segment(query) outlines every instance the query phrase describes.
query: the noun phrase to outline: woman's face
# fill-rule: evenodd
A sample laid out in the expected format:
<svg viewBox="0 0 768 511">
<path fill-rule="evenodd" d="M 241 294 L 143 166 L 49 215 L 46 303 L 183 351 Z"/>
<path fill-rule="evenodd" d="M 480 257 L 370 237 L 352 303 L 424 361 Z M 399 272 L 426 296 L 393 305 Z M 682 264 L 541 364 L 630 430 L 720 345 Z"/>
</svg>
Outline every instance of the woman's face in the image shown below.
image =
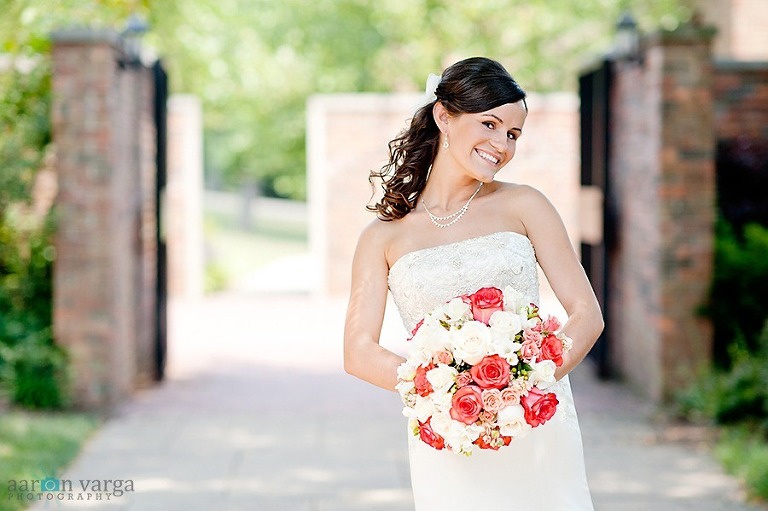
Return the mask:
<svg viewBox="0 0 768 511">
<path fill-rule="evenodd" d="M 468 113 L 448 118 L 444 128 L 449 140 L 449 148 L 445 151 L 463 171 L 473 178 L 483 182 L 491 182 L 497 172 L 514 157 L 517 140 L 521 135 L 527 112 L 523 102 L 519 101 L 515 103 L 509 103 L 481 113 Z"/>
</svg>

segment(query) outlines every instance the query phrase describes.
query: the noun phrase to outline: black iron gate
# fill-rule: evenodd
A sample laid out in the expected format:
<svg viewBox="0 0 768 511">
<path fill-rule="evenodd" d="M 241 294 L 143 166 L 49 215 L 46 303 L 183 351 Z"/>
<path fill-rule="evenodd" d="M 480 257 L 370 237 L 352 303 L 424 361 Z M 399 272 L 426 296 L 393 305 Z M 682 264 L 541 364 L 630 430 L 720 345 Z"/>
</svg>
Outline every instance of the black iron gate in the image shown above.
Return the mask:
<svg viewBox="0 0 768 511">
<path fill-rule="evenodd" d="M 167 168 L 167 111 L 168 85 L 167 74 L 158 60 L 153 66 L 153 71 L 155 87 L 154 112 L 156 131 L 156 197 L 156 235 L 157 257 L 156 266 L 157 270 L 156 293 L 155 355 L 154 376 L 157 381 L 164 379 L 167 355 L 167 268 L 166 243 L 163 229 L 164 205 L 162 199 L 166 184 Z"/>
<path fill-rule="evenodd" d="M 603 202 L 602 213 L 603 235 L 601 240 L 590 243 L 581 242 L 582 264 L 591 282 L 604 314 L 606 328 L 590 354 L 590 358 L 595 361 L 600 378 L 609 378 L 612 374 L 610 366 L 610 340 L 608 335 L 610 318 L 610 311 L 608 307 L 609 283 L 609 266 L 610 254 L 615 238 L 613 216 L 610 212 L 610 181 L 609 177 L 610 151 L 610 124 L 611 120 L 610 97 L 612 70 L 612 62 L 604 59 L 599 65 L 579 76 L 580 116 L 581 141 L 580 145 L 581 167 L 581 187 L 594 187 L 602 191 Z"/>
</svg>

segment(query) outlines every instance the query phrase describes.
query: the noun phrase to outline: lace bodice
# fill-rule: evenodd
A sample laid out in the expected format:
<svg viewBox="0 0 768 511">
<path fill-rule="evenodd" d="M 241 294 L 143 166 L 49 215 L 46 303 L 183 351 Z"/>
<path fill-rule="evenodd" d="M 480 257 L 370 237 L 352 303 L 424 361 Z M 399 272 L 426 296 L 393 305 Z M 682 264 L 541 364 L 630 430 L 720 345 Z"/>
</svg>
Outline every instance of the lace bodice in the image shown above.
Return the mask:
<svg viewBox="0 0 768 511">
<path fill-rule="evenodd" d="M 509 285 L 521 292 L 527 299 L 539 303 L 538 280 L 535 252 L 529 238 L 514 232 L 498 232 L 443 245 L 423 249 L 405 254 L 392 265 L 389 272 L 389 288 L 405 326 L 409 332 L 426 312 L 456 296 L 472 293 L 483 287 L 494 286 L 502 289 Z"/>
</svg>

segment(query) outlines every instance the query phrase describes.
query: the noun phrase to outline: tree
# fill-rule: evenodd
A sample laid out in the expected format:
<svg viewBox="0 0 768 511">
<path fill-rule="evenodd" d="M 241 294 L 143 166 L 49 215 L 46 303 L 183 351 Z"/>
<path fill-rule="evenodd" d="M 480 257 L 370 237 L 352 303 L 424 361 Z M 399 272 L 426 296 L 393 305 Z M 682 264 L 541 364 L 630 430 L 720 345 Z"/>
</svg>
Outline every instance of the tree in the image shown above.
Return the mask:
<svg viewBox="0 0 768 511">
<path fill-rule="evenodd" d="M 422 90 L 426 73 L 436 72 L 455 60 L 472 55 L 487 55 L 503 62 L 526 89 L 533 91 L 575 90 L 578 67 L 609 48 L 615 22 L 629 3 L 642 25 L 653 31 L 660 25 L 673 26 L 691 15 L 684 0 L 480 0 L 390 0 L 383 2 L 360 0 L 202 0 L 183 2 L 172 0 L 6 0 L 8 14 L 0 24 L 0 47 L 8 51 L 46 52 L 48 31 L 65 22 L 88 22 L 119 27 L 132 10 L 149 17 L 152 28 L 146 43 L 156 48 L 170 72 L 172 92 L 190 92 L 202 98 L 205 113 L 206 169 L 208 180 L 236 186 L 245 176 L 258 180 L 267 194 L 303 198 L 305 194 L 305 103 L 313 93 L 408 91 Z"/>
</svg>

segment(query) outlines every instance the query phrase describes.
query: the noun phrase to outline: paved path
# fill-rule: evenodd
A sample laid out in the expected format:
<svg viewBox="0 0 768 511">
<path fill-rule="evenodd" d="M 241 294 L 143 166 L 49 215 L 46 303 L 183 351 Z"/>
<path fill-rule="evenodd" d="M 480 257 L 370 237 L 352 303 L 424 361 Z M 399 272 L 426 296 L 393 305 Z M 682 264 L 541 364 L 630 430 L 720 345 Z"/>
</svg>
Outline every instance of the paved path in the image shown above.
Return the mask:
<svg viewBox="0 0 768 511">
<path fill-rule="evenodd" d="M 95 435 L 62 478 L 73 482 L 75 498 L 84 493 L 78 489 L 80 479 L 132 479 L 135 491 L 98 501 L 92 492 L 91 500 L 40 504 L 34 509 L 120 509 L 134 511 L 251 511 L 412 511 L 404 427 L 397 395 L 358 382 L 341 371 L 341 342 L 344 302 L 312 299 L 303 294 L 273 296 L 229 293 L 209 298 L 197 304 L 173 304 L 170 377 L 161 387 L 138 393 Z M 724 475 L 705 449 L 693 441 L 670 441 L 670 430 L 651 425 L 652 410 L 618 385 L 596 382 L 585 366 L 573 374 L 572 381 L 584 435 L 587 469 L 597 510 L 653 511 L 698 510 L 754 511 L 760 508 L 741 503 L 739 484 Z M 385 337 L 398 339 L 403 328 L 389 316 L 385 326 Z"/>
</svg>

